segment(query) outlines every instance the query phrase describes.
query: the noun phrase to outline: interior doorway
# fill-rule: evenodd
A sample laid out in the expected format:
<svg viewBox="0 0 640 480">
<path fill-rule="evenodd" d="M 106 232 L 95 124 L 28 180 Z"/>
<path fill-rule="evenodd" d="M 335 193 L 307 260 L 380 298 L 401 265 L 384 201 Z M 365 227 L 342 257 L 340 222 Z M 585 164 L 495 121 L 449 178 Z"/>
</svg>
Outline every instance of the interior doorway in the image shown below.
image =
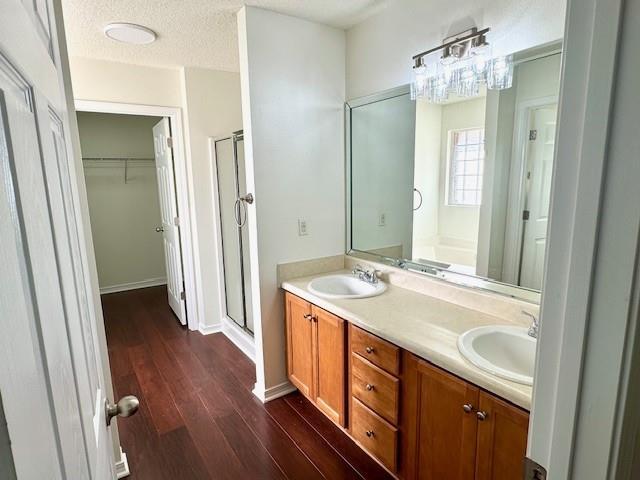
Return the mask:
<svg viewBox="0 0 640 480">
<path fill-rule="evenodd" d="M 166 285 L 168 303 L 181 325 L 187 325 L 187 312 L 183 262 L 175 176 L 171 126 L 171 120 L 166 117 L 79 111 L 77 114 L 93 241 L 95 250 L 100 292 L 106 294 L 161 285 Z"/>
</svg>

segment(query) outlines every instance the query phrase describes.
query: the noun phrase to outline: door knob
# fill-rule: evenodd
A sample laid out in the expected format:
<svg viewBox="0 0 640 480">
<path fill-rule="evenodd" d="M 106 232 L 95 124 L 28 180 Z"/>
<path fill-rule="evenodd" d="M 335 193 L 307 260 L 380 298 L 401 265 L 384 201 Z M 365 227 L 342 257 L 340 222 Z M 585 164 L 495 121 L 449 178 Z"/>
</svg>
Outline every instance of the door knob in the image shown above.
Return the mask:
<svg viewBox="0 0 640 480">
<path fill-rule="evenodd" d="M 122 397 L 116 404 L 109 404 L 107 399 L 105 402 L 105 413 L 107 426 L 109 426 L 112 418 L 116 416 L 127 417 L 134 415 L 139 410 L 139 402 L 138 398 L 132 395 Z"/>
<path fill-rule="evenodd" d="M 155 231 L 159 233 L 164 231 L 163 227 L 159 226 L 160 227 L 156 227 L 155 230 Z"/>
</svg>

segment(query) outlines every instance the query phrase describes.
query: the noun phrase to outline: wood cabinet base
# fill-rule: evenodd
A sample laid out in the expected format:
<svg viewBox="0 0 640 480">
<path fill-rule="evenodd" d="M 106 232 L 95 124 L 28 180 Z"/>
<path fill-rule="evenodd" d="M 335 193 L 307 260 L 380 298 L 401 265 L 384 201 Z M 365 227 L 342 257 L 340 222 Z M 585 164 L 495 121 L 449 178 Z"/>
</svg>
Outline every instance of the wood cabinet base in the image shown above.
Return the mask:
<svg viewBox="0 0 640 480">
<path fill-rule="evenodd" d="M 353 325 L 348 327 L 344 320 L 290 293 L 286 293 L 286 328 L 288 376 L 293 384 L 320 410 L 393 475 L 406 480 L 511 480 L 522 478 L 528 426 L 528 413 L 400 348 Z"/>
</svg>

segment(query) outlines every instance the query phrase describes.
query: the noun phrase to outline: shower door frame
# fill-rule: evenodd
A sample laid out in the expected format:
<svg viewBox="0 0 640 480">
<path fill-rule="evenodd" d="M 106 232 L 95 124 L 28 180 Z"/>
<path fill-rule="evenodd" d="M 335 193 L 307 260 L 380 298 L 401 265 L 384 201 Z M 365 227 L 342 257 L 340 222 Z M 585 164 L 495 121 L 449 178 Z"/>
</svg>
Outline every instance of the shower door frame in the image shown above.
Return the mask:
<svg viewBox="0 0 640 480">
<path fill-rule="evenodd" d="M 243 130 L 239 130 L 228 135 L 210 138 L 210 152 L 212 160 L 212 177 L 214 212 L 216 218 L 217 236 L 217 255 L 220 268 L 218 268 L 219 298 L 220 312 L 223 323 L 222 328 L 223 333 L 227 334 L 252 361 L 255 357 L 254 334 L 247 326 L 247 316 L 246 273 L 243 245 L 242 230 L 238 229 L 238 241 L 240 256 L 240 276 L 242 287 L 242 293 L 244 325 L 240 325 L 228 314 L 227 305 L 227 295 L 225 277 L 225 267 L 222 232 L 222 223 L 220 207 L 219 176 L 218 161 L 216 151 L 216 142 L 231 140 L 234 159 L 235 181 L 236 196 L 240 197 L 240 189 L 238 172 L 237 141 L 244 140 Z M 247 228 L 246 224 L 243 228 Z"/>
</svg>

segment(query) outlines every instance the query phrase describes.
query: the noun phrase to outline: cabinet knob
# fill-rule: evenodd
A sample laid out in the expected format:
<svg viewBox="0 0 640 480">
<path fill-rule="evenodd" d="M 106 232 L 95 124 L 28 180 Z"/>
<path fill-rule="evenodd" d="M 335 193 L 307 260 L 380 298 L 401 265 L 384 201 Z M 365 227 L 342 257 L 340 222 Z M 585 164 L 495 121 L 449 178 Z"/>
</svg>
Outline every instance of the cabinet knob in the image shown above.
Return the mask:
<svg viewBox="0 0 640 480">
<path fill-rule="evenodd" d="M 366 390 L 370 391 L 374 390 L 374 385 L 370 384 L 366 384 L 366 387 L 365 385 Z"/>
<path fill-rule="evenodd" d="M 473 411 L 474 409 L 473 405 L 471 404 L 464 404 L 463 407 L 464 412 L 469 413 Z"/>
<path fill-rule="evenodd" d="M 312 320 L 312 318 L 313 318 L 311 314 L 305 314 L 304 313 L 303 318 L 308 320 Z"/>
<path fill-rule="evenodd" d="M 373 431 L 371 430 L 369 430 L 365 432 L 367 437 L 371 437 L 370 438 L 374 436 L 375 435 Z"/>
<path fill-rule="evenodd" d="M 373 347 L 369 346 L 368 345 L 365 349 L 366 353 L 370 354 L 373 353 L 374 349 Z"/>
<path fill-rule="evenodd" d="M 317 323 L 318 319 L 317 315 L 312 315 L 311 318 L 312 321 Z"/>
<path fill-rule="evenodd" d="M 487 419 L 488 415 L 486 412 L 482 411 L 478 411 L 476 414 L 477 417 L 479 421 L 483 421 Z"/>
</svg>

